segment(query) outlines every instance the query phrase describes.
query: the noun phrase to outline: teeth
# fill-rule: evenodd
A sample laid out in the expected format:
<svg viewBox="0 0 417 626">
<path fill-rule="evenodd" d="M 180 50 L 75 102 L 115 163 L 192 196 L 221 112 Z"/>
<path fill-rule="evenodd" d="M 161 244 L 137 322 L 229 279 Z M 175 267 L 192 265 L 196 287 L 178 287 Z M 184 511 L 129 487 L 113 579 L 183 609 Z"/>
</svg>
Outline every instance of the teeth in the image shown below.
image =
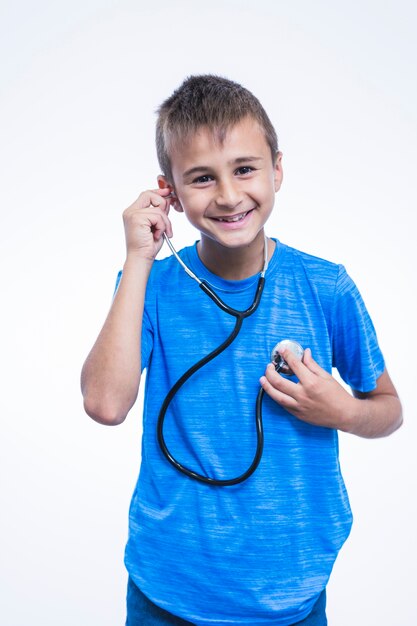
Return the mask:
<svg viewBox="0 0 417 626">
<path fill-rule="evenodd" d="M 247 214 L 247 212 L 240 215 L 230 218 L 217 218 L 218 221 L 225 222 L 237 222 L 242 220 Z"/>
</svg>

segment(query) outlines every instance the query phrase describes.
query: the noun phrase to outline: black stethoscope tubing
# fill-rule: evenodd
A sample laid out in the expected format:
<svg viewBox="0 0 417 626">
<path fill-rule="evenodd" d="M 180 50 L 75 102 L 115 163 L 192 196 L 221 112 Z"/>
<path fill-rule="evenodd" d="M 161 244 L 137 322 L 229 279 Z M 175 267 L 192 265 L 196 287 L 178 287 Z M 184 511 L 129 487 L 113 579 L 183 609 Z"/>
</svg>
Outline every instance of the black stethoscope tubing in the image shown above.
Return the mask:
<svg viewBox="0 0 417 626">
<path fill-rule="evenodd" d="M 184 384 L 196 372 L 223 352 L 235 339 L 239 333 L 244 319 L 253 314 L 259 306 L 265 282 L 264 271 L 260 276 L 252 305 L 247 309 L 243 311 L 236 310 L 224 303 L 205 281 L 199 281 L 199 286 L 215 303 L 220 309 L 236 318 L 236 322 L 233 330 L 223 343 L 188 369 L 177 381 L 167 394 L 159 413 L 157 425 L 157 436 L 160 447 L 165 457 L 176 469 L 190 478 L 209 485 L 218 486 L 230 486 L 238 484 L 244 481 L 252 475 L 259 465 L 262 456 L 264 441 L 262 417 L 262 402 L 264 391 L 261 386 L 256 401 L 256 428 L 257 442 L 255 455 L 251 464 L 245 472 L 237 477 L 229 479 L 215 479 L 195 472 L 177 461 L 170 452 L 165 441 L 163 431 L 164 421 L 167 410 L 174 397 Z"/>
</svg>

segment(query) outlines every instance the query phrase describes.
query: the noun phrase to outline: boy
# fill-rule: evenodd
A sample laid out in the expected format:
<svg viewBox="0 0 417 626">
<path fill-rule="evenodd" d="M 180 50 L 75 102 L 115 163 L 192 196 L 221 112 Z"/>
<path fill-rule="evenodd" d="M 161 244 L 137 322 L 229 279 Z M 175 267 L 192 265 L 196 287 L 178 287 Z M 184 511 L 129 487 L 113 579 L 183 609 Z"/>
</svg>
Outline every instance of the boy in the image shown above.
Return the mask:
<svg viewBox="0 0 417 626">
<path fill-rule="evenodd" d="M 124 213 L 127 253 L 122 276 L 108 318 L 83 368 L 82 385 L 86 412 L 103 424 L 121 424 L 136 400 L 141 371 L 147 367 L 141 471 L 131 504 L 129 535 L 125 560 L 129 575 L 127 625 L 160 624 L 322 626 L 326 624 L 325 589 L 335 558 L 350 531 L 351 513 L 338 462 L 337 429 L 365 437 L 387 436 L 401 425 L 401 405 L 385 367 L 370 318 L 358 291 L 342 267 L 298 251 L 264 235 L 264 228 L 282 181 L 282 158 L 274 129 L 259 101 L 240 85 L 216 76 L 191 76 L 160 108 L 157 126 L 157 152 L 163 174 L 158 177 L 158 189 L 146 191 Z M 183 213 L 202 234 L 198 243 L 179 252 L 182 260 L 232 308 L 243 311 L 252 305 L 265 254 L 269 263 L 259 307 L 243 321 L 240 334 L 223 352 L 192 375 L 170 402 L 164 425 L 164 437 L 173 456 L 198 475 L 224 481 L 243 474 L 252 460 L 256 448 L 255 405 L 260 383 L 266 393 L 262 404 L 265 444 L 258 468 L 245 481 L 227 486 L 213 486 L 183 475 L 163 455 L 157 441 L 157 418 L 167 393 L 188 369 L 228 338 L 236 321 L 203 293 L 173 257 L 154 262 L 166 236 L 173 237 L 169 216 L 170 207 Z M 289 337 L 306 348 L 301 362 L 287 348 L 281 352 L 295 376 L 282 376 L 270 362 L 273 345 Z M 352 396 L 330 375 L 333 365 L 353 390 Z"/>
</svg>

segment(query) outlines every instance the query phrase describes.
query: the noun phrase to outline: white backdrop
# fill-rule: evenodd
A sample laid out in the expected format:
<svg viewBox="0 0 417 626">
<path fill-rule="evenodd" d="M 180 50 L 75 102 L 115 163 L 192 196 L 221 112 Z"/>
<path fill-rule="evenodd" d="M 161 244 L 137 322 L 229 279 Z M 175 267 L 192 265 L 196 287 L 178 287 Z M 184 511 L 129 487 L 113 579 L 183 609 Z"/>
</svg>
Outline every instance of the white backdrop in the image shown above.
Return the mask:
<svg viewBox="0 0 417 626">
<path fill-rule="evenodd" d="M 242 83 L 259 96 L 277 129 L 284 158 L 285 180 L 266 232 L 295 247 L 345 264 L 360 288 L 376 325 L 389 370 L 404 403 L 406 426 L 389 439 L 369 441 L 341 436 L 341 457 L 355 518 L 353 533 L 338 558 L 328 590 L 329 626 L 415 626 L 416 548 L 415 362 L 416 280 L 415 230 L 416 192 L 416 9 L 412 0 L 355 0 L 351 2 L 258 0 L 150 2 L 105 0 L 37 1 L 3 0 L 0 7 L 0 124 L 2 292 L 1 496 L 1 623 L 7 626 L 112 626 L 124 624 L 125 573 L 123 559 L 128 507 L 140 460 L 140 399 L 124 424 L 114 429 L 95 424 L 83 412 L 79 384 L 80 367 L 98 332 L 110 302 L 116 274 L 125 259 L 121 213 L 159 174 L 153 139 L 156 106 L 190 73 L 219 73 Z M 198 238 L 182 215 L 174 215 L 174 241 L 178 248 Z"/>
</svg>

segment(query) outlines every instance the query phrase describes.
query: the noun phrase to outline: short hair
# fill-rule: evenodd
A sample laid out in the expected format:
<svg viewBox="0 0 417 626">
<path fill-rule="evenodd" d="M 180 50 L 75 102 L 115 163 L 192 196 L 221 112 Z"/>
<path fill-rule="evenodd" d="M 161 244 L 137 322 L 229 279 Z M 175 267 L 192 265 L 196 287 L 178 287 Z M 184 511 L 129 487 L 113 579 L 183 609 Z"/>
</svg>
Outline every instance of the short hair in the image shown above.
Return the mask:
<svg viewBox="0 0 417 626">
<path fill-rule="evenodd" d="M 157 112 L 158 116 L 156 127 L 156 144 L 158 160 L 163 174 L 172 182 L 172 173 L 170 155 L 170 149 L 174 141 L 183 142 L 200 128 L 207 125 L 222 143 L 228 129 L 246 117 L 251 117 L 258 122 L 265 134 L 265 138 L 270 148 L 273 162 L 275 161 L 278 150 L 278 141 L 276 132 L 269 118 L 259 100 L 248 90 L 239 84 L 228 79 L 214 75 L 195 75 L 187 78 L 173 94 L 162 103 Z"/>
</svg>

